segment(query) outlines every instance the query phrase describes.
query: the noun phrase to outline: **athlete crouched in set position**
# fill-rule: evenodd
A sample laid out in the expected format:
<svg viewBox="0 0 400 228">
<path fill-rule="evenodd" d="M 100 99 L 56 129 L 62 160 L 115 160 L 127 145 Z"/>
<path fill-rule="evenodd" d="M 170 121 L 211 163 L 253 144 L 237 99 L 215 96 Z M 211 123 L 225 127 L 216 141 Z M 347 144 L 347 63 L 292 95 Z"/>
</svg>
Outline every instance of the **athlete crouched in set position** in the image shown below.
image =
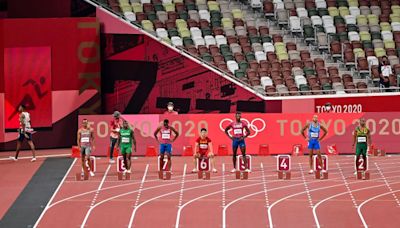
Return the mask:
<svg viewBox="0 0 400 228">
<path fill-rule="evenodd" d="M 168 158 L 168 162 L 169 166 L 168 167 L 170 171 L 171 169 L 171 162 L 172 144 L 177 138 L 179 135 L 178 131 L 171 126 L 169 125 L 169 121 L 168 119 L 164 119 L 163 124 L 162 126 L 158 127 L 154 133 L 154 136 L 157 141 L 160 145 L 160 152 L 161 162 L 160 167 L 163 167 L 164 163 L 163 159 L 166 152 Z M 174 137 L 172 140 L 172 132 L 174 133 Z M 158 134 L 160 134 L 161 138 L 161 139 L 158 138 Z"/>
<path fill-rule="evenodd" d="M 37 161 L 36 160 L 35 151 L 35 147 L 33 142 L 32 139 L 32 134 L 33 130 L 31 126 L 30 119 L 30 114 L 26 111 L 26 107 L 23 105 L 18 106 L 18 110 L 20 113 L 19 117 L 20 127 L 18 130 L 19 134 L 17 141 L 17 144 L 15 157 L 9 157 L 13 160 L 17 162 L 22 142 L 25 138 L 26 139 L 32 151 L 32 157 L 31 162 Z"/>
<path fill-rule="evenodd" d="M 198 171 L 196 166 L 197 162 L 196 160 L 202 157 L 207 156 L 210 160 L 212 166 L 212 170 L 215 174 L 218 171 L 215 167 L 213 148 L 211 140 L 207 135 L 207 129 L 203 128 L 202 128 L 200 132 L 200 137 L 196 140 L 195 147 L 195 152 L 193 156 L 194 158 L 194 166 L 195 168 L 191 171 L 194 173 Z"/>
<path fill-rule="evenodd" d="M 94 142 L 94 138 L 93 129 L 88 126 L 88 122 L 87 118 L 82 120 L 82 125 L 78 130 L 77 144 L 80 149 L 81 153 L 81 157 L 83 172 L 87 172 L 86 171 L 89 167 L 90 173 L 90 175 L 93 176 L 95 175 L 92 170 L 93 169 L 92 164 L 90 161 L 90 157 L 91 151 L 95 149 Z M 88 168 L 86 165 L 87 163 L 89 166 Z"/>
<path fill-rule="evenodd" d="M 250 135 L 250 131 L 247 125 L 244 121 L 241 121 L 241 113 L 237 112 L 235 115 L 236 120 L 229 125 L 225 130 L 226 135 L 232 140 L 233 156 L 233 166 L 232 173 L 236 172 L 236 159 L 238 147 L 240 147 L 240 149 L 242 153 L 244 159 L 243 159 L 245 167 L 247 167 L 246 150 L 245 138 L 246 138 Z M 230 137 L 228 130 L 233 129 L 233 133 Z M 248 172 L 251 170 L 247 169 L 244 171 Z M 246 134 L 244 134 L 244 129 L 245 131 Z"/>
<path fill-rule="evenodd" d="M 309 157 L 309 163 L 310 169 L 309 174 L 313 174 L 313 157 L 314 153 L 318 153 L 317 154 L 321 168 L 322 166 L 322 159 L 320 151 L 320 142 L 327 134 L 327 129 L 319 123 L 317 114 L 313 116 L 313 120 L 311 123 L 307 123 L 302 130 L 302 134 L 304 138 L 308 141 Z M 321 128 L 324 132 L 324 136 L 320 137 L 320 132 Z M 306 129 L 308 129 L 308 138 L 305 134 Z M 323 168 L 322 172 L 327 172 Z"/>
<path fill-rule="evenodd" d="M 119 148 L 124 160 L 125 169 L 124 172 L 131 173 L 131 163 L 132 145 L 134 146 L 132 151 L 136 152 L 136 142 L 133 131 L 126 120 L 124 120 L 123 123 L 122 128 L 119 132 L 118 143 Z"/>
<path fill-rule="evenodd" d="M 353 149 L 356 144 L 356 164 L 357 166 L 357 162 L 360 158 L 360 156 L 362 156 L 364 161 L 366 161 L 367 157 L 367 152 L 368 146 L 372 145 L 371 144 L 371 140 L 370 131 L 366 126 L 366 122 L 364 118 L 361 118 L 359 122 L 359 126 L 357 126 L 353 134 L 353 142 L 352 147 Z"/>
</svg>

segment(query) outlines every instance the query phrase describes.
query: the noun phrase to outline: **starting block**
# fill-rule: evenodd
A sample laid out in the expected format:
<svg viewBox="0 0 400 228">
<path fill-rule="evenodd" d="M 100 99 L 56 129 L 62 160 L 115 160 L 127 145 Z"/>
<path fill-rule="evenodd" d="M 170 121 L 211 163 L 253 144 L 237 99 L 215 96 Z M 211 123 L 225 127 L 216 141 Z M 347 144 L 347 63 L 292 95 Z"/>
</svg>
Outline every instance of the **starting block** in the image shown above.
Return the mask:
<svg viewBox="0 0 400 228">
<path fill-rule="evenodd" d="M 379 149 L 375 148 L 374 150 L 373 148 L 373 155 L 376 156 L 386 156 L 386 153 L 384 149 Z"/>
<path fill-rule="evenodd" d="M 294 144 L 292 147 L 292 155 L 295 156 L 300 156 L 304 155 L 303 150 L 303 145 L 301 144 Z"/>
<path fill-rule="evenodd" d="M 158 169 L 159 179 L 166 180 L 170 180 L 171 178 L 171 170 L 169 166 L 169 161 L 167 157 L 165 155 L 164 158 L 161 158 L 161 156 L 158 156 Z"/>
<path fill-rule="evenodd" d="M 370 178 L 370 174 L 368 168 L 369 163 L 369 159 L 367 155 L 366 160 L 365 162 L 362 158 L 361 156 L 359 160 L 356 160 L 356 155 L 355 157 L 355 163 L 356 175 L 358 180 L 369 180 Z"/>
<path fill-rule="evenodd" d="M 125 180 L 123 179 L 127 180 L 130 180 L 131 178 L 131 174 L 126 172 L 127 173 L 122 172 L 118 172 L 118 174 L 117 172 L 118 180 Z"/>
<path fill-rule="evenodd" d="M 86 159 L 86 164 L 87 170 L 83 170 L 83 168 L 82 168 L 80 173 L 76 173 L 75 177 L 76 181 L 89 180 L 89 171 L 96 172 L 96 158 L 94 156 L 90 156 L 90 161 L 87 161 Z M 89 162 L 92 164 L 91 168 L 90 170 Z"/>
<path fill-rule="evenodd" d="M 238 167 L 238 169 L 236 172 L 236 179 L 248 179 L 248 175 L 250 173 L 244 170 L 249 169 L 251 173 L 251 156 L 246 154 L 247 166 L 246 168 L 245 163 L 242 155 L 238 155 L 237 158 L 237 163 L 236 167 Z"/>
<path fill-rule="evenodd" d="M 319 160 L 317 155 L 314 155 L 313 160 L 314 158 L 314 167 L 315 179 L 328 179 L 328 156 L 324 155 L 321 155 L 322 159 L 322 168 L 319 164 Z M 321 172 L 324 171 L 326 172 Z"/>
<path fill-rule="evenodd" d="M 126 172 L 125 173 L 126 169 L 124 162 L 123 156 L 118 156 L 117 159 L 117 176 L 118 180 L 130 180 L 131 178 L 131 174 Z"/>
<path fill-rule="evenodd" d="M 204 156 L 203 157 L 197 158 L 197 165 L 198 175 L 198 179 L 205 179 L 209 180 L 211 178 L 210 167 L 210 160 L 208 157 Z"/>
<path fill-rule="evenodd" d="M 78 181 L 89 180 L 89 173 L 87 172 L 83 172 L 83 176 L 82 173 L 76 173 L 75 180 Z"/>
<path fill-rule="evenodd" d="M 315 173 L 315 179 L 328 179 L 328 172 L 323 172 L 320 170 L 316 170 Z"/>
<path fill-rule="evenodd" d="M 284 179 L 286 180 L 291 179 L 291 156 L 289 155 L 278 155 L 277 158 L 277 165 L 278 179 Z"/>
</svg>

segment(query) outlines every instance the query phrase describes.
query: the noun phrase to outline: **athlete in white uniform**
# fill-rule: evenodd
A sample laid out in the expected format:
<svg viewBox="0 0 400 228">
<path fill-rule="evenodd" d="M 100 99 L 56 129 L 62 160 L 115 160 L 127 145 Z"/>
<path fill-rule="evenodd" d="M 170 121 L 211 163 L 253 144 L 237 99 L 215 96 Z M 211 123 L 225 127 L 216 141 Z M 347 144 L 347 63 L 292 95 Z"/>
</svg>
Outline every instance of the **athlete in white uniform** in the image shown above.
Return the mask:
<svg viewBox="0 0 400 228">
<path fill-rule="evenodd" d="M 18 109 L 20 113 L 19 117 L 20 127 L 18 130 L 19 134 L 17 141 L 17 144 L 16 153 L 15 157 L 10 157 L 12 160 L 17 161 L 20 150 L 21 145 L 24 140 L 25 139 L 26 139 L 32 151 L 32 157 L 31 161 L 33 162 L 36 161 L 35 151 L 35 147 L 33 142 L 32 139 L 32 135 L 33 129 L 31 126 L 30 119 L 30 115 L 27 111 L 26 113 L 26 108 L 24 105 L 20 105 Z"/>
</svg>

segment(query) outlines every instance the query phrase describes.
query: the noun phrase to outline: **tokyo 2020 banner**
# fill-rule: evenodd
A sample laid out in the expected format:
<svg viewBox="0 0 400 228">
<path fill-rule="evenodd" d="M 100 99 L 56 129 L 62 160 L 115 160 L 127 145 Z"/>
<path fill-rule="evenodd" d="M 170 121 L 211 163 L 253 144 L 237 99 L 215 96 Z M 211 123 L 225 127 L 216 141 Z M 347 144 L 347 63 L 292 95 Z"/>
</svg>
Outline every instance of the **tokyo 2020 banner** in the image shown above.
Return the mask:
<svg viewBox="0 0 400 228">
<path fill-rule="evenodd" d="M 162 115 L 122 115 L 134 128 L 134 131 L 137 142 L 137 150 L 136 155 L 144 155 L 146 151 L 147 146 L 158 146 L 152 134 L 166 117 L 170 120 L 171 125 L 179 131 L 180 135 L 177 140 L 173 143 L 173 154 L 178 155 L 182 154 L 184 146 L 190 145 L 194 146 L 195 140 L 199 135 L 200 129 L 204 127 L 208 129 L 209 135 L 213 143 L 214 151 L 217 151 L 219 145 L 227 145 L 229 153 L 232 153 L 230 139 L 224 134 L 224 128 L 234 121 L 234 114 L 208 114 L 204 115 L 192 114 L 186 115 L 168 116 Z M 319 114 L 319 121 L 328 129 L 328 135 L 321 143 L 322 150 L 325 154 L 327 145 L 335 145 L 339 154 L 350 154 L 355 152 L 352 149 L 352 134 L 358 123 L 359 118 L 364 117 L 367 121 L 367 126 L 371 129 L 372 142 L 376 147 L 385 149 L 388 153 L 398 153 L 400 146 L 400 113 L 355 113 L 351 114 Z M 248 123 L 251 132 L 250 136 L 246 139 L 247 150 L 249 154 L 258 154 L 260 144 L 268 144 L 270 154 L 275 154 L 290 153 L 294 144 L 302 144 L 306 149 L 307 143 L 301 135 L 301 130 L 306 123 L 312 119 L 312 114 L 250 114 L 242 113 L 242 120 Z M 79 124 L 83 118 L 87 118 L 94 129 L 96 149 L 93 155 L 100 156 L 105 156 L 108 150 L 110 129 L 109 123 L 112 118 L 110 115 L 83 115 L 79 117 Z"/>
</svg>

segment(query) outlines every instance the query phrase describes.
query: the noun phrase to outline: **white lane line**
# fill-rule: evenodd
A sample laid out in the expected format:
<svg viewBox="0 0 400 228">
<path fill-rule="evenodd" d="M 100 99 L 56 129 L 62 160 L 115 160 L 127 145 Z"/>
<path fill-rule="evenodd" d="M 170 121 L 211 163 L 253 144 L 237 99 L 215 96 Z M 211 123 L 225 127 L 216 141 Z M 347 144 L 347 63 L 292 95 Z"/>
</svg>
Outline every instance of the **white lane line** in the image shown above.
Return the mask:
<svg viewBox="0 0 400 228">
<path fill-rule="evenodd" d="M 226 206 L 225 205 L 226 199 L 226 195 L 225 193 L 226 189 L 225 174 L 225 165 L 223 162 L 222 167 L 222 207 Z"/>
<path fill-rule="evenodd" d="M 186 172 L 187 165 L 185 162 L 184 166 L 182 178 L 181 183 L 180 193 L 179 198 L 179 202 L 178 206 L 179 208 L 182 204 L 183 197 L 184 187 Z"/>
<path fill-rule="evenodd" d="M 263 163 L 260 164 L 262 173 L 263 185 L 264 190 L 265 194 L 264 193 L 265 199 L 265 203 L 266 203 L 265 205 L 267 209 L 269 206 L 269 200 L 267 187 L 267 183 L 266 179 L 265 174 Z"/>
<path fill-rule="evenodd" d="M 360 205 L 358 208 L 358 213 L 365 228 L 369 227 L 368 226 L 363 215 L 362 214 L 361 210 L 364 205 L 371 201 L 375 199 L 392 193 L 392 192 L 387 192 L 389 193 L 384 193 L 368 199 L 362 203 Z M 400 192 L 400 190 L 396 190 L 395 192 L 394 190 L 393 193 Z"/>
<path fill-rule="evenodd" d="M 336 163 L 337 166 L 339 170 L 341 176 L 343 180 L 348 193 L 349 193 L 350 197 L 355 208 L 359 207 L 358 206 L 354 196 L 352 193 L 352 191 L 349 186 L 349 184 L 347 180 L 344 175 L 343 171 L 339 163 Z"/>
<path fill-rule="evenodd" d="M 50 207 L 50 205 L 54 199 L 54 198 L 60 189 L 65 180 L 70 172 L 74 165 L 77 160 L 76 157 L 65 174 L 63 178 L 59 184 L 55 191 L 50 199 L 36 222 L 33 227 L 36 228 L 39 223 L 43 217 L 44 215 Z"/>
<path fill-rule="evenodd" d="M 337 197 L 340 196 L 348 194 L 347 190 L 346 192 L 344 192 L 334 195 L 331 196 L 322 200 L 315 205 L 313 209 L 313 213 L 314 219 L 316 223 L 317 227 L 321 227 L 318 219 L 317 212 L 316 212 L 318 207 L 325 202 L 332 199 Z M 376 185 L 362 188 L 353 190 L 352 192 L 355 192 L 367 190 L 374 188 L 376 188 L 381 187 L 386 185 L 382 184 L 380 185 Z M 400 183 L 400 182 L 395 182 L 396 184 Z M 360 217 L 361 220 L 364 220 L 362 219 L 364 218 Z M 357 211 L 359 208 L 360 207 L 357 207 Z M 390 193 L 385 193 L 388 194 Z"/>
<path fill-rule="evenodd" d="M 85 225 L 89 217 L 89 212 L 91 207 L 92 208 L 94 206 L 95 202 L 100 191 L 101 190 L 108 173 L 111 167 L 111 164 L 109 164 L 100 183 L 100 184 L 97 189 L 96 192 L 96 193 L 92 201 L 89 209 L 85 216 L 85 217 L 81 225 L 81 228 L 83 228 Z"/>
<path fill-rule="evenodd" d="M 52 207 L 57 205 L 68 201 L 72 199 L 73 199 L 90 194 L 96 191 L 97 190 L 92 190 L 90 191 L 89 191 L 78 194 L 65 198 L 62 199 L 54 203 L 49 205 L 48 209 L 52 208 Z M 136 184 L 141 183 L 139 182 L 131 182 L 133 183 L 129 183 L 112 186 L 103 189 L 100 191 L 111 190 L 112 190 L 116 188 L 124 187 L 129 185 Z M 386 165 L 394 165 L 392 164 L 398 165 L 398 163 L 395 163 L 392 162 L 388 163 L 381 163 L 381 165 L 385 164 Z M 148 180 L 147 183 L 160 181 L 157 179 L 153 179 L 155 180 Z M 354 162 L 350 163 L 346 163 L 349 164 L 352 166 L 354 166 Z M 171 184 L 167 184 L 165 185 L 161 185 L 160 187 L 164 186 L 173 185 Z M 331 182 L 334 179 L 330 179 Z M 343 166 L 344 162 L 343 164 L 342 162 L 342 168 Z M 270 166 L 273 167 L 273 166 L 274 165 Z M 180 177 L 178 176 L 177 176 L 178 178 Z M 221 177 L 220 175 L 219 178 Z M 213 181 L 215 181 L 214 179 Z M 374 181 L 373 179 L 372 181 Z"/>
<path fill-rule="evenodd" d="M 397 196 L 393 193 L 393 189 L 392 188 L 388 182 L 381 169 L 376 162 L 374 163 L 379 173 L 383 179 L 387 187 L 392 194 L 392 195 L 394 198 L 396 202 L 398 207 L 400 207 L 400 202 Z"/>
<path fill-rule="evenodd" d="M 270 228 L 272 228 L 274 227 L 272 217 L 272 211 L 273 207 L 282 202 L 290 198 L 306 193 L 306 191 L 304 191 L 302 192 L 296 193 L 285 197 L 280 199 L 276 201 L 272 204 L 271 205 L 268 209 L 269 223 Z M 309 192 L 311 192 L 328 189 L 338 187 L 343 185 L 342 183 L 340 184 L 328 186 L 323 187 L 314 189 Z M 359 182 L 354 182 L 350 184 L 359 184 Z"/>
<path fill-rule="evenodd" d="M 40 155 L 36 156 L 36 158 L 40 158 L 57 157 L 68 157 L 72 154 L 54 154 L 50 155 Z M 18 157 L 18 160 L 28 159 L 32 159 L 32 156 L 25 156 L 21 157 Z M 9 158 L 11 157 L 6 157 L 8 158 L 0 158 L 0 161 L 6 161 L 4 160 L 14 161 Z M 17 160 L 16 163 L 18 163 Z"/>
<path fill-rule="evenodd" d="M 135 202 L 134 207 L 136 207 L 138 205 L 141 194 L 141 193 L 143 189 L 144 184 L 148 170 L 149 166 L 149 164 L 147 164 L 145 170 L 145 171 L 142 178 L 141 183 L 139 187 L 139 189 Z"/>
<path fill-rule="evenodd" d="M 309 188 L 307 182 L 305 178 L 304 171 L 302 166 L 301 163 L 298 163 L 298 165 L 299 165 L 302 178 L 306 192 L 308 200 L 310 207 L 313 207 L 313 204 Z"/>
</svg>

